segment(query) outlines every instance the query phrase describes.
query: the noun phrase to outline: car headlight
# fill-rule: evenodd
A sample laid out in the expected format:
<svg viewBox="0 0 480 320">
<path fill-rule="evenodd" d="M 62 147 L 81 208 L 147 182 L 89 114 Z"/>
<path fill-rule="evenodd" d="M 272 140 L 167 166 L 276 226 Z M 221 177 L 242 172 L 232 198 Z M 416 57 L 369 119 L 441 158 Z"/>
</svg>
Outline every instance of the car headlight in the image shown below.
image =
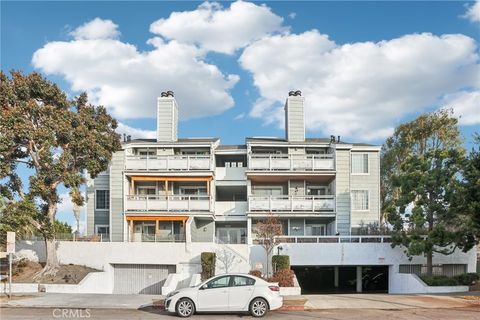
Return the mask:
<svg viewBox="0 0 480 320">
<path fill-rule="evenodd" d="M 172 291 L 174 292 L 170 292 L 167 296 L 167 298 L 169 298 L 179 293 L 179 291 Z"/>
</svg>

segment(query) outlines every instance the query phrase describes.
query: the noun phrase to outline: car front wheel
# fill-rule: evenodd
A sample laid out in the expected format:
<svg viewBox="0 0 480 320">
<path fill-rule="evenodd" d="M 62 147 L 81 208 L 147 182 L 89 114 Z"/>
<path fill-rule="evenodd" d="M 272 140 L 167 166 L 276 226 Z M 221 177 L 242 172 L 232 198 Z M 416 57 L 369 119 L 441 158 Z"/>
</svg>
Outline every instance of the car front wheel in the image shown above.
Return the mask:
<svg viewBox="0 0 480 320">
<path fill-rule="evenodd" d="M 177 303 L 176 308 L 176 312 L 178 316 L 183 317 L 189 317 L 194 314 L 195 310 L 195 307 L 193 303 L 190 299 L 186 298 L 181 298 Z"/>
<path fill-rule="evenodd" d="M 268 310 L 268 305 L 265 299 L 261 298 L 256 298 L 251 302 L 250 307 L 250 314 L 254 317 L 264 317 Z"/>
</svg>

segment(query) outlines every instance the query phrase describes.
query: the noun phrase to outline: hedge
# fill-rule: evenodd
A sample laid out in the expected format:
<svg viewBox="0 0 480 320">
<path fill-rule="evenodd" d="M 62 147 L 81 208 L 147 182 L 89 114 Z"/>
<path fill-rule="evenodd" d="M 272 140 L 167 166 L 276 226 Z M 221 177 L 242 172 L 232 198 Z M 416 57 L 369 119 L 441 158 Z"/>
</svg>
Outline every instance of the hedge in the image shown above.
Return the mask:
<svg viewBox="0 0 480 320">
<path fill-rule="evenodd" d="M 202 271 L 201 276 L 202 280 L 205 280 L 215 275 L 215 271 L 216 255 L 214 252 L 202 252 L 201 255 L 201 263 Z"/>
<path fill-rule="evenodd" d="M 479 280 L 479 275 L 476 273 L 467 273 L 465 274 L 461 274 L 453 277 L 441 276 L 429 276 L 423 275 L 420 277 L 427 285 L 432 286 L 456 286 L 460 285 L 469 286 L 475 283 L 475 281 Z"/>
<path fill-rule="evenodd" d="M 273 277 L 267 279 L 267 281 L 272 282 L 278 282 L 279 286 L 282 287 L 293 287 L 294 285 L 294 271 L 289 269 L 283 269 L 276 271 L 273 276 Z"/>
<path fill-rule="evenodd" d="M 290 260 L 288 255 L 275 255 L 273 256 L 272 257 L 272 265 L 276 266 L 275 270 L 291 269 L 290 268 Z"/>
</svg>

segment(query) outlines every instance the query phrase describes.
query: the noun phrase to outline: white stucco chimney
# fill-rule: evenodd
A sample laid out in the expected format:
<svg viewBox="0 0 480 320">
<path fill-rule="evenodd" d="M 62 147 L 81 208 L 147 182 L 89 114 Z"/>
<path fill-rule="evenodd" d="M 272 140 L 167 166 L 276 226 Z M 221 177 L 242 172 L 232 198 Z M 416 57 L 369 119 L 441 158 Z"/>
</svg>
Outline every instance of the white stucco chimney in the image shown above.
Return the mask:
<svg viewBox="0 0 480 320">
<path fill-rule="evenodd" d="M 178 131 L 178 107 L 172 91 L 168 91 L 166 92 L 162 92 L 160 97 L 157 98 L 157 141 L 162 142 L 174 142 L 178 140 L 177 129 Z"/>
<path fill-rule="evenodd" d="M 301 95 L 301 91 L 290 91 L 285 105 L 285 119 L 286 141 L 305 141 L 305 128 L 304 105 L 304 99 Z"/>
</svg>

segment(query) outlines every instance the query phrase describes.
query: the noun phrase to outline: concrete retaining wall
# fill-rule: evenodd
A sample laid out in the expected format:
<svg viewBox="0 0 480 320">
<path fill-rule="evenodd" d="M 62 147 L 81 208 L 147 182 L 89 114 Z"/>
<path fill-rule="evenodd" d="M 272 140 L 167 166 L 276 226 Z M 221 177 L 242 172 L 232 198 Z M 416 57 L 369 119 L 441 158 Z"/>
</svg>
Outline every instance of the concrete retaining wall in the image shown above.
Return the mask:
<svg viewBox="0 0 480 320">
<path fill-rule="evenodd" d="M 429 286 L 424 283 L 417 275 L 413 274 L 409 274 L 391 273 L 389 276 L 389 293 L 394 294 L 418 294 L 441 293 L 467 292 L 470 288 L 467 286 Z"/>
<path fill-rule="evenodd" d="M 111 294 L 113 290 L 113 280 L 109 272 L 91 272 L 78 284 L 40 284 L 44 287 L 46 292 L 53 293 L 88 293 Z M 34 293 L 38 292 L 39 284 L 35 283 L 12 283 L 12 293 Z M 8 283 L 2 285 L 2 292 L 8 292 Z"/>
</svg>

